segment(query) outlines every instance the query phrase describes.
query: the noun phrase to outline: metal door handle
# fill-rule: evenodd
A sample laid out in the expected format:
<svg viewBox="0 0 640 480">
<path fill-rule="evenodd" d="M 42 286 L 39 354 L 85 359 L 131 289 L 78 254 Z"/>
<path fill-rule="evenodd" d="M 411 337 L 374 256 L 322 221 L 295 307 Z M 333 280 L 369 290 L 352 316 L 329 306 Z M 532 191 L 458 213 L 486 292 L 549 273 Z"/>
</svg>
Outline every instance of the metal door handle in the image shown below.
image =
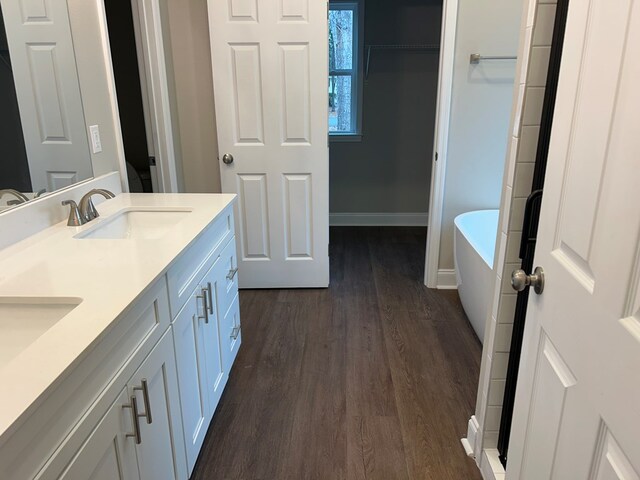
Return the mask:
<svg viewBox="0 0 640 480">
<path fill-rule="evenodd" d="M 222 160 L 224 164 L 229 165 L 233 163 L 234 159 L 233 155 L 227 153 L 223 155 Z"/>
<path fill-rule="evenodd" d="M 514 290 L 521 292 L 530 286 L 534 287 L 534 292 L 539 295 L 543 292 L 545 283 L 544 272 L 543 267 L 536 267 L 532 275 L 527 275 L 523 269 L 514 270 L 512 274 L 511 283 Z"/>
<path fill-rule="evenodd" d="M 230 270 L 229 271 L 226 278 L 230 280 L 233 280 L 238 271 L 238 269 L 237 267 Z"/>
<path fill-rule="evenodd" d="M 141 417 L 145 417 L 148 425 L 152 423 L 152 416 L 151 411 L 149 394 L 148 385 L 147 379 L 141 379 L 141 386 L 132 388 L 135 391 L 142 391 L 143 395 L 143 400 L 145 408 L 145 412 L 139 415 Z"/>
<path fill-rule="evenodd" d="M 130 396 L 130 403 L 122 406 L 123 409 L 130 409 L 131 411 L 132 420 L 134 431 L 133 433 L 127 433 L 125 437 L 131 437 L 135 438 L 136 444 L 141 444 L 141 434 L 139 422 L 140 415 L 138 411 L 137 400 L 135 395 Z"/>
<path fill-rule="evenodd" d="M 198 316 L 199 319 L 204 319 L 207 324 L 209 323 L 209 312 L 208 299 L 207 288 L 201 288 L 201 295 L 198 295 L 195 297 L 203 300 L 204 317 L 199 315 Z"/>
</svg>

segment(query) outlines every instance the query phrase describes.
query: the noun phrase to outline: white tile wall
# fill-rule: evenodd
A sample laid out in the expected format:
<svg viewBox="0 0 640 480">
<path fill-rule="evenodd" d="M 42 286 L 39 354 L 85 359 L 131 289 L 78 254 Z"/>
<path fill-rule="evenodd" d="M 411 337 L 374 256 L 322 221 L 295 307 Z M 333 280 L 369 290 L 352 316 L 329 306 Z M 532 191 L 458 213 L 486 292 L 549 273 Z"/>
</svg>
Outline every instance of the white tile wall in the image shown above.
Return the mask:
<svg viewBox="0 0 640 480">
<path fill-rule="evenodd" d="M 550 51 L 556 7 L 556 0 L 530 0 L 526 12 L 524 36 L 521 40 L 520 59 L 521 64 L 519 82 L 514 98 L 515 103 L 512 117 L 513 127 L 505 174 L 500 227 L 501 232 L 496 249 L 496 284 L 488 335 L 485 337 L 483 375 L 479 382 L 480 424 L 483 441 L 482 449 L 493 449 L 497 443 L 512 332 L 512 326 L 517 297 L 510 285 L 511 271 L 520 267 L 519 250 L 525 202 L 531 190 Z"/>
</svg>

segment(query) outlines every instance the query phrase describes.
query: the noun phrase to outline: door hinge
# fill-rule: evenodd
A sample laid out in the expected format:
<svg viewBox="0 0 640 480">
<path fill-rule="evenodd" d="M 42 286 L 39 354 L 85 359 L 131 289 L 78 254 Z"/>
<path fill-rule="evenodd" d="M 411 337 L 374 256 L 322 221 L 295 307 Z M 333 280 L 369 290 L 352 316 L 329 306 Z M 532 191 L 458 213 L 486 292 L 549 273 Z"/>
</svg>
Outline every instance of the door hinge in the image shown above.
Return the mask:
<svg viewBox="0 0 640 480">
<path fill-rule="evenodd" d="M 435 160 L 437 163 L 438 159 L 438 152 L 435 152 Z"/>
</svg>

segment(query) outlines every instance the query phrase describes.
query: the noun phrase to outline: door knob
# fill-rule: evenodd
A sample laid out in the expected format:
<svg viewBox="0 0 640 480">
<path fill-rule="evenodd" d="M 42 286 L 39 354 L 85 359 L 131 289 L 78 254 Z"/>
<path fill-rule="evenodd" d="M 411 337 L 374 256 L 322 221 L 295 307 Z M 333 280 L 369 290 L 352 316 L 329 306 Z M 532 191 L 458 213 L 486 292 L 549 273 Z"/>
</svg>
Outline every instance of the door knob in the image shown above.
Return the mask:
<svg viewBox="0 0 640 480">
<path fill-rule="evenodd" d="M 511 282 L 513 289 L 519 292 L 524 291 L 528 286 L 533 286 L 535 294 L 541 294 L 544 289 L 544 270 L 540 267 L 536 267 L 532 275 L 527 275 L 525 271 L 521 269 L 515 270 L 512 272 Z"/>
<path fill-rule="evenodd" d="M 222 158 L 224 164 L 229 165 L 233 163 L 234 159 L 233 155 L 226 153 L 228 154 L 224 154 Z"/>
</svg>

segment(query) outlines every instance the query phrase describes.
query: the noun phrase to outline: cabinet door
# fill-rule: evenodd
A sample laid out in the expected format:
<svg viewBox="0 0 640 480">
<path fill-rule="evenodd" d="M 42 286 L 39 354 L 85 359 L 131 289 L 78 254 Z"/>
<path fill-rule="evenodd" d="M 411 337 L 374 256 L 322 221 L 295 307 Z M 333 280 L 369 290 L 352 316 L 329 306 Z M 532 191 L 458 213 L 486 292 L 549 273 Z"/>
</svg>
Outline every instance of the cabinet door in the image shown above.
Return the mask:
<svg viewBox="0 0 640 480">
<path fill-rule="evenodd" d="M 178 386 L 174 352 L 171 334 L 168 330 L 133 376 L 128 384 L 129 396 L 135 396 L 140 415 L 138 419 L 141 439 L 136 446 L 141 480 L 182 480 L 187 478 L 187 470 Z"/>
<path fill-rule="evenodd" d="M 204 337 L 204 357 L 207 379 L 207 383 L 209 406 L 209 414 L 212 417 L 221 396 L 225 384 L 224 369 L 223 371 L 219 332 L 219 297 L 218 293 L 223 286 L 225 279 L 220 274 L 220 258 L 215 265 L 208 271 L 203 280 L 202 286 L 207 293 L 207 320 L 204 325 L 203 333 Z"/>
<path fill-rule="evenodd" d="M 173 332 L 181 405 L 182 420 L 184 431 L 188 468 L 188 472 L 192 471 L 206 433 L 211 416 L 209 404 L 209 397 L 208 378 L 206 368 L 210 328 L 206 323 L 202 293 L 199 287 L 193 293 L 173 323 Z"/>
<path fill-rule="evenodd" d="M 230 308 L 220 322 L 220 342 L 225 382 L 229 375 L 241 343 L 241 330 L 239 304 L 239 296 L 237 293 L 231 304 Z"/>
<path fill-rule="evenodd" d="M 48 480 L 52 479 L 69 480 L 83 479 L 92 480 L 134 480 L 139 479 L 134 438 L 126 435 L 134 429 L 129 409 L 124 407 L 129 401 L 126 389 L 123 389 L 117 399 L 102 418 L 68 465 L 64 465 L 61 473 L 55 459 L 37 476 L 38 480 Z"/>
</svg>

